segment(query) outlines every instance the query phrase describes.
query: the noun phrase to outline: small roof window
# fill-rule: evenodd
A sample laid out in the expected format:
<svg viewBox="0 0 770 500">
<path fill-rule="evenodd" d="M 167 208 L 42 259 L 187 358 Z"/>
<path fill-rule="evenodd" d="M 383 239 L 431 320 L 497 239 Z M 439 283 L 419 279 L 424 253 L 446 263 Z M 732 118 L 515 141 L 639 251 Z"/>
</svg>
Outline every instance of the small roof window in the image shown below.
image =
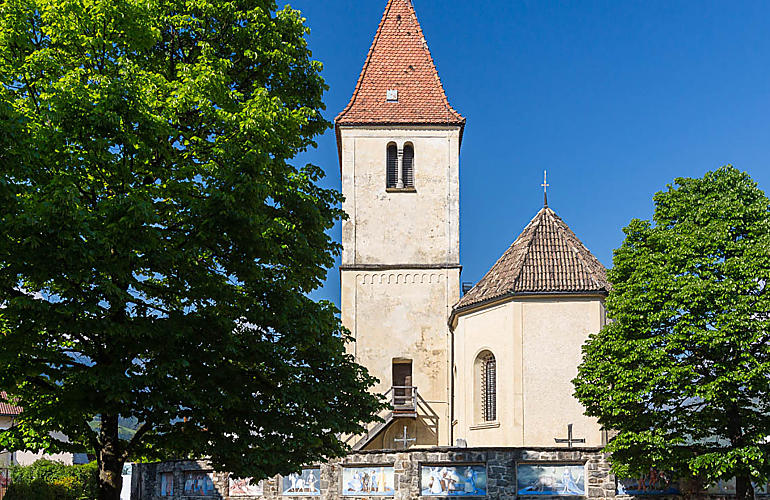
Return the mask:
<svg viewBox="0 0 770 500">
<path fill-rule="evenodd" d="M 388 89 L 386 93 L 386 98 L 387 102 L 398 102 L 398 90 L 396 89 Z"/>
</svg>

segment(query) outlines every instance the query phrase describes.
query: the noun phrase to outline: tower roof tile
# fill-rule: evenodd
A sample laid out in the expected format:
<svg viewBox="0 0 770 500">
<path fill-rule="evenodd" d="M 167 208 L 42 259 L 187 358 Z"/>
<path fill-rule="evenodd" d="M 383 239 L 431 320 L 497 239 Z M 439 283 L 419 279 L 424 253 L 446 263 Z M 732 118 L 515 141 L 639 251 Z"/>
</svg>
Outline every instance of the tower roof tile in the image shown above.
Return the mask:
<svg viewBox="0 0 770 500">
<path fill-rule="evenodd" d="M 464 125 L 465 120 L 449 103 L 412 4 L 411 0 L 389 0 L 352 97 L 348 105 L 336 118 L 336 125 L 419 124 L 434 124 Z M 388 99 L 388 90 L 397 90 L 397 100 L 392 96 Z"/>
</svg>

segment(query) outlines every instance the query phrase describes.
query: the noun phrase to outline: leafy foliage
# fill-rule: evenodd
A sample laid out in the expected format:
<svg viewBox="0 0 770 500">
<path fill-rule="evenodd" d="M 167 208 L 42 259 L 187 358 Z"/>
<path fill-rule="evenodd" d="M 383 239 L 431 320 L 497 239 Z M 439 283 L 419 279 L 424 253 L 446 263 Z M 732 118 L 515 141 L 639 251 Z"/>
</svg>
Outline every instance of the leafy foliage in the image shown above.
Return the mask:
<svg viewBox="0 0 770 500">
<path fill-rule="evenodd" d="M 321 114 L 324 83 L 307 47 L 305 19 L 289 7 L 277 11 L 273 0 L 6 0 L 0 4 L 0 371 L 0 384 L 24 410 L 16 426 L 0 436 L 2 448 L 54 451 L 94 450 L 99 458 L 104 499 L 116 495 L 121 462 L 129 458 L 210 457 L 215 466 L 242 475 L 262 477 L 295 469 L 305 463 L 345 451 L 336 434 L 357 432 L 376 413 L 380 402 L 366 391 L 374 380 L 343 351 L 347 336 L 331 303 L 311 301 L 306 294 L 320 285 L 340 248 L 326 233 L 341 216 L 340 193 L 317 186 L 323 170 L 313 165 L 295 167 L 290 159 L 314 144 L 313 138 L 330 126 Z M 120 417 L 142 422 L 128 443 L 117 438 Z M 70 442 L 55 439 L 55 431 L 69 436 Z M 88 426 L 98 415 L 98 433 Z"/>
<path fill-rule="evenodd" d="M 4 500 L 94 500 L 97 495 L 97 468 L 95 463 L 68 466 L 57 462 L 46 460 L 39 460 L 28 466 L 14 466 L 11 471 L 11 481 Z"/>
<path fill-rule="evenodd" d="M 575 382 L 576 396 L 604 427 L 619 432 L 607 449 L 612 452 L 615 471 L 625 476 L 640 476 L 652 469 L 673 470 L 683 478 L 696 478 L 705 483 L 737 477 L 739 495 L 750 495 L 751 481 L 766 482 L 770 473 L 768 441 L 770 434 L 770 227 L 770 201 L 748 175 L 728 165 L 697 179 L 681 178 L 654 196 L 655 208 L 653 221 L 633 220 L 625 230 L 626 240 L 615 253 L 613 269 L 608 273 L 613 286 L 607 301 L 607 314 L 613 320 L 584 346 L 584 359 Z"/>
</svg>

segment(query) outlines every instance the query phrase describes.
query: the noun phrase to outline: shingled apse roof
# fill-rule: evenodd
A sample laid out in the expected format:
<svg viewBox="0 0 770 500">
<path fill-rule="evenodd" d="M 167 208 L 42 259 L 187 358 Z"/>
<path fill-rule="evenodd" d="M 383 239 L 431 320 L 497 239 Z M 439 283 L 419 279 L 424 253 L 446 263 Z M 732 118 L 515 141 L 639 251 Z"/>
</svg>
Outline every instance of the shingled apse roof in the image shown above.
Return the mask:
<svg viewBox="0 0 770 500">
<path fill-rule="evenodd" d="M 594 293 L 608 292 L 611 286 L 606 276 L 606 270 L 556 213 L 546 206 L 534 217 L 521 234 L 490 270 L 455 306 L 456 311 L 510 295 L 533 293 Z"/>
<path fill-rule="evenodd" d="M 348 105 L 336 118 L 336 125 L 411 124 L 449 124 L 464 125 L 465 119 L 450 106 L 415 12 L 411 0 L 389 0 L 352 97 Z M 387 90 L 398 90 L 398 100 L 390 103 L 387 98 Z"/>
</svg>

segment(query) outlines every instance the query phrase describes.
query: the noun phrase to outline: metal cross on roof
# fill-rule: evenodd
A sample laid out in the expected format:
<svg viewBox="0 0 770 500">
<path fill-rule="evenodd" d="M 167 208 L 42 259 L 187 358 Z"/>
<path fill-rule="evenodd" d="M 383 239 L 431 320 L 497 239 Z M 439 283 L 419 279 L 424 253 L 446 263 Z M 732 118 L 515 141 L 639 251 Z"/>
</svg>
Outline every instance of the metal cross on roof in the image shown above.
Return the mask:
<svg viewBox="0 0 770 500">
<path fill-rule="evenodd" d="M 399 438 L 395 438 L 394 440 L 396 443 L 400 443 L 403 445 L 404 449 L 408 449 L 409 442 L 413 442 L 416 441 L 416 438 L 408 438 L 407 427 L 408 426 L 404 426 L 403 431 L 403 436 Z"/>
<path fill-rule="evenodd" d="M 565 442 L 568 446 L 568 448 L 572 448 L 574 443 L 585 443 L 585 438 L 573 438 L 573 424 L 569 423 L 567 427 L 568 429 L 568 436 L 566 439 L 560 438 L 555 438 L 555 442 L 560 444 Z"/>
<path fill-rule="evenodd" d="M 547 196 L 547 187 L 551 186 L 547 183 L 547 171 L 544 171 L 544 181 L 541 185 L 544 189 L 544 207 L 548 207 Z"/>
</svg>

